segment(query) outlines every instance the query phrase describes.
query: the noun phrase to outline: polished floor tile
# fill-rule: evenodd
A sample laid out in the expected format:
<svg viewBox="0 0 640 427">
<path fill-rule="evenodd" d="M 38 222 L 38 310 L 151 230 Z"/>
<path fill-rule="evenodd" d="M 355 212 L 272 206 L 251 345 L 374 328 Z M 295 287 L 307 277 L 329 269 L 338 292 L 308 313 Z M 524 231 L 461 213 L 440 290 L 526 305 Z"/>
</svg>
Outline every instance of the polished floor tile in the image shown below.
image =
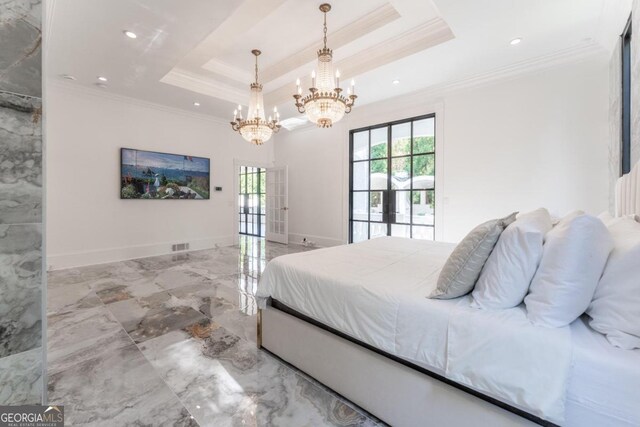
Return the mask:
<svg viewBox="0 0 640 427">
<path fill-rule="evenodd" d="M 239 246 L 148 258 L 50 273 L 50 288 L 56 291 L 49 299 L 49 386 L 51 402 L 65 404 L 69 425 L 278 426 L 359 426 L 378 425 L 379 421 L 285 363 L 256 347 L 257 306 L 253 295 L 266 263 L 277 256 L 311 249 L 299 246 L 272 244 L 256 238 L 242 238 Z"/>
<path fill-rule="evenodd" d="M 105 306 L 101 306 L 48 316 L 48 372 L 52 374 L 71 368 L 86 360 L 91 359 L 113 350 L 133 344 L 132 340 L 112 313 Z"/>
<path fill-rule="evenodd" d="M 209 420 L 216 420 L 216 425 L 278 425 L 289 426 L 312 425 L 375 425 L 366 416 L 352 408 L 348 409 L 344 403 L 318 387 L 254 345 L 242 339 L 213 322 L 206 322 L 185 330 L 173 332 L 146 342 L 140 347 L 143 353 L 200 423 L 204 425 Z"/>
<path fill-rule="evenodd" d="M 128 346 L 112 350 L 74 365 L 71 373 L 64 371 L 49 375 L 49 403 L 65 405 L 65 425 L 126 426 L 160 425 L 167 426 L 193 426 L 197 425 L 180 401 L 160 377 L 133 343 Z"/>
</svg>

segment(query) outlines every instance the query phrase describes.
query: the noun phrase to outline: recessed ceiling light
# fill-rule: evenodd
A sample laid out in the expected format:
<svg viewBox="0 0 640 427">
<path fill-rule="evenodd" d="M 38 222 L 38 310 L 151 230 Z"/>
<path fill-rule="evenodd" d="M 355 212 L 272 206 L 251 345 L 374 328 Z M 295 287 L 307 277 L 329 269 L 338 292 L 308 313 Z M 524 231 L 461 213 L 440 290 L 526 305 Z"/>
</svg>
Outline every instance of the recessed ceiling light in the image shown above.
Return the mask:
<svg viewBox="0 0 640 427">
<path fill-rule="evenodd" d="M 395 78 L 392 82 L 392 84 L 396 85 L 400 84 L 400 80 L 396 79 Z"/>
<path fill-rule="evenodd" d="M 72 75 L 67 74 L 63 74 L 62 76 L 61 74 L 61 78 L 68 80 L 76 81 L 76 77 Z"/>
<path fill-rule="evenodd" d="M 108 79 L 106 77 L 102 76 L 98 76 L 97 79 L 102 82 L 106 82 Z"/>
<path fill-rule="evenodd" d="M 134 32 L 127 30 L 123 31 L 123 33 L 128 37 L 132 39 L 136 39 L 137 37 L 137 36 Z"/>
<path fill-rule="evenodd" d="M 520 43 L 521 43 L 522 39 L 520 38 L 516 38 L 510 41 L 510 45 L 516 45 Z"/>
<path fill-rule="evenodd" d="M 200 103 L 199 102 L 195 102 L 192 104 L 196 107 L 199 107 L 200 105 Z"/>
</svg>

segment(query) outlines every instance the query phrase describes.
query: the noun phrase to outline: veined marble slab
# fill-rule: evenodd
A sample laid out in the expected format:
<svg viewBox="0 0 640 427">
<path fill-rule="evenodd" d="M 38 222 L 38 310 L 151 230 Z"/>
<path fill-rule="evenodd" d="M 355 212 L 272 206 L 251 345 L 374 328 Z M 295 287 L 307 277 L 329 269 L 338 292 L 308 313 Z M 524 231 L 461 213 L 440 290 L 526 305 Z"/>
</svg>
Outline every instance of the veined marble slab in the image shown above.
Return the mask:
<svg viewBox="0 0 640 427">
<path fill-rule="evenodd" d="M 107 305 L 108 308 L 130 336 L 137 344 L 152 338 L 165 334 L 173 330 L 182 328 L 205 318 L 205 316 L 177 298 L 164 291 L 150 296 L 136 299 L 128 299 Z"/>
<path fill-rule="evenodd" d="M 41 226 L 37 224 L 15 225 L 0 225 L 0 357 L 23 352 L 41 346 L 42 333 L 41 312 Z"/>
<path fill-rule="evenodd" d="M 41 100 L 34 98 L 16 95 L 0 91 L 0 224 L 42 223 L 42 141 L 41 118 Z M 0 40 L 4 41 L 0 33 Z"/>
<path fill-rule="evenodd" d="M 315 385 L 263 351 L 257 349 L 255 345 L 239 338 L 213 322 L 204 322 L 194 327 L 172 332 L 141 344 L 141 350 L 202 426 L 252 425 L 257 426 L 317 426 L 321 425 L 344 426 L 358 426 L 377 425 L 371 419 Z"/>
<path fill-rule="evenodd" d="M 40 347 L 27 351 L 0 358 L 0 405 L 17 405 L 28 404 L 30 405 L 41 404 L 42 388 L 43 384 L 42 373 L 42 349 Z"/>
<path fill-rule="evenodd" d="M 49 273 L 50 290 L 56 289 L 55 306 L 57 313 L 49 316 L 49 345 L 51 402 L 67 404 L 70 424 L 110 425 L 196 425 L 196 419 L 202 426 L 367 426 L 380 424 L 377 420 L 315 381 L 256 347 L 256 306 L 252 294 L 267 258 L 308 249 L 298 246 L 273 245 L 260 239 L 246 238 L 240 247 L 227 247 L 174 256 L 162 256 Z M 168 398 L 157 382 L 160 377 L 175 395 L 173 400 Z M 165 418 L 153 419 L 150 415 L 160 411 Z M 167 404 L 168 416 L 161 411 L 160 404 Z M 101 300 L 97 306 L 90 305 L 99 296 Z M 158 378 L 147 373 L 151 366 Z M 139 344 L 131 346 L 132 338 Z"/>
<path fill-rule="evenodd" d="M 40 0 L 0 0 L 0 40 L 2 40 L 2 49 L 0 49 L 0 90 L 8 91 L 37 97 L 41 97 L 41 70 L 42 66 L 41 53 L 41 26 L 42 6 Z"/>
<path fill-rule="evenodd" d="M 102 305 L 89 309 L 81 309 L 71 312 L 48 316 L 48 374 L 54 374 L 74 366 L 84 361 L 132 344 L 133 342 L 121 325 L 109 310 Z"/>
<path fill-rule="evenodd" d="M 66 370 L 49 376 L 49 403 L 54 404 L 61 404 L 65 406 L 65 425 L 116 426 L 198 426 L 195 421 L 174 394 L 159 376 L 134 344 L 115 349 L 79 363 Z"/>
<path fill-rule="evenodd" d="M 47 315 L 54 314 L 58 314 L 72 312 L 77 310 L 95 307 L 104 305 L 93 290 L 87 284 L 81 283 L 60 284 L 56 283 L 49 283 L 47 295 Z"/>
</svg>

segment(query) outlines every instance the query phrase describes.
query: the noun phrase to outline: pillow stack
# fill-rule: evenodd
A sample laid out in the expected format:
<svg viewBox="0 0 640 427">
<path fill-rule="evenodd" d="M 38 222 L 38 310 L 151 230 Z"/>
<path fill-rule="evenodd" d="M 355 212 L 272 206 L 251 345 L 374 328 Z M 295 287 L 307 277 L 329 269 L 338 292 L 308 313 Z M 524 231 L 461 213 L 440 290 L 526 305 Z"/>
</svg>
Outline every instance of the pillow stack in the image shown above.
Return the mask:
<svg viewBox="0 0 640 427">
<path fill-rule="evenodd" d="M 544 236 L 552 229 L 552 220 L 548 210 L 541 208 L 534 211 L 519 215 L 514 223 L 508 226 L 501 235 L 493 251 L 487 260 L 472 294 L 473 298 L 471 307 L 486 309 L 504 309 L 518 306 L 523 301 L 543 255 Z"/>
<path fill-rule="evenodd" d="M 586 214 L 572 213 L 564 218 L 546 235 L 543 255 L 538 269 L 531 283 L 529 293 L 524 300 L 527 310 L 529 320 L 536 325 L 548 327 L 560 327 L 568 325 L 584 313 L 589 306 L 613 246 L 613 239 L 603 222 L 597 218 Z"/>
<path fill-rule="evenodd" d="M 613 238 L 614 248 L 611 254 L 587 312 L 591 319 L 590 326 L 595 330 L 605 335 L 612 345 L 625 349 L 631 349 L 640 348 L 640 224 L 632 217 L 608 218 L 608 228 Z"/>
<path fill-rule="evenodd" d="M 605 212 L 597 218 L 580 211 L 571 212 L 555 224 L 547 210 L 542 208 L 516 217 L 515 213 L 503 218 L 483 223 L 470 232 L 454 250 L 441 271 L 436 288 L 429 297 L 443 299 L 457 298 L 473 291 L 471 306 L 480 309 L 506 309 L 516 307 L 524 302 L 529 320 L 535 325 L 545 327 L 565 327 L 585 313 L 591 318 L 590 327 L 605 335 L 612 345 L 625 349 L 640 349 L 640 218 L 636 215 L 615 218 Z"/>
</svg>

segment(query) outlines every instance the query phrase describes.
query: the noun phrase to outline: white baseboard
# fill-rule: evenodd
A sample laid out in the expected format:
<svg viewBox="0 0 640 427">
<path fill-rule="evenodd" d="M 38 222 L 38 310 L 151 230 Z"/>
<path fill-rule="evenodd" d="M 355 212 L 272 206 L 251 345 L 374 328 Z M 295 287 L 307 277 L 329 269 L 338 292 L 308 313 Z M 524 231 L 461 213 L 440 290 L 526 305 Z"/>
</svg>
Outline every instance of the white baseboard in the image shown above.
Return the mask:
<svg viewBox="0 0 640 427">
<path fill-rule="evenodd" d="M 209 249 L 224 246 L 230 246 L 234 244 L 234 236 L 224 236 L 212 238 L 188 241 L 190 247 L 189 251 L 172 252 L 171 247 L 175 242 L 167 242 L 144 245 L 131 246 L 116 248 L 111 248 L 63 254 L 49 254 L 47 257 L 47 267 L 49 271 L 99 264 L 122 261 L 153 256 L 183 253 L 198 250 Z"/>
<path fill-rule="evenodd" d="M 288 236 L 290 244 L 301 244 L 304 237 L 309 241 L 313 242 L 316 246 L 321 247 L 328 247 L 342 245 L 348 243 L 339 239 L 327 238 L 325 237 L 306 234 L 290 233 Z"/>
</svg>

